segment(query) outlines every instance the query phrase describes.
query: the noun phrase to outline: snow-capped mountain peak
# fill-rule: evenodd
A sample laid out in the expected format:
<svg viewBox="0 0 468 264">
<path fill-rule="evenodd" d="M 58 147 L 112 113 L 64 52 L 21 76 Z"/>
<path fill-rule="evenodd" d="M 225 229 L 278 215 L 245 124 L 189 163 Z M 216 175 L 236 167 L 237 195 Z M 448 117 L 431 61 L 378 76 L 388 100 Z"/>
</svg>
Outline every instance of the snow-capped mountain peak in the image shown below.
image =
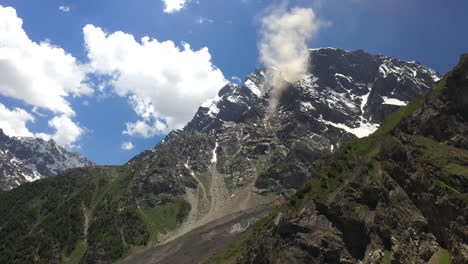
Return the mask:
<svg viewBox="0 0 468 264">
<path fill-rule="evenodd" d="M 46 141 L 41 139 L 28 137 L 7 137 L 0 128 L 0 189 L 10 189 L 18 186 L 26 182 L 30 182 L 42 178 L 56 175 L 68 169 L 79 167 L 92 166 L 95 164 L 78 153 L 70 152 L 56 144 L 53 140 Z"/>
</svg>

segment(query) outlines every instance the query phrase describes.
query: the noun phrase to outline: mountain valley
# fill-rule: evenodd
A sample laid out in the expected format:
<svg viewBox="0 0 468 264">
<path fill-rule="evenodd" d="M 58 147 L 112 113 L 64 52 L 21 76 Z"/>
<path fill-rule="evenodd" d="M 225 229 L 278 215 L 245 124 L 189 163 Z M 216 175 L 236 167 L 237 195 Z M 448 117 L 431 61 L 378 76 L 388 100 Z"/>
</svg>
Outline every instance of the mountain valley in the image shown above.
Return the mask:
<svg viewBox="0 0 468 264">
<path fill-rule="evenodd" d="M 59 175 L 23 184 L 7 192 L 0 192 L 0 262 L 8 263 L 171 263 L 176 259 L 178 263 L 347 263 L 401 263 L 404 258 L 416 263 L 426 263 L 437 254 L 450 254 L 455 264 L 466 260 L 466 175 L 467 121 L 466 80 L 466 55 L 454 71 L 444 77 L 417 62 L 408 62 L 381 55 L 371 55 L 363 51 L 348 51 L 332 48 L 310 49 L 309 71 L 296 83 L 291 83 L 281 96 L 277 112 L 266 118 L 270 95 L 271 68 L 259 68 L 240 85 L 230 83 L 221 89 L 216 97 L 205 102 L 184 129 L 173 131 L 153 149 L 140 153 L 123 166 L 93 166 L 62 171 Z M 434 124 L 444 124 L 447 130 L 437 129 Z"/>
</svg>

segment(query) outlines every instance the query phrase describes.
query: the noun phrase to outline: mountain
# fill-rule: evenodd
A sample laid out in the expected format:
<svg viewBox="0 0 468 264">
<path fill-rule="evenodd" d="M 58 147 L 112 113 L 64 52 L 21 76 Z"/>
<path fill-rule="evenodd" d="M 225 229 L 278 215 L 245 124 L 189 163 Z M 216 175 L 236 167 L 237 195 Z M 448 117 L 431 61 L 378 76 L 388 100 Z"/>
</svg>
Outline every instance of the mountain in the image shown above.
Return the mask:
<svg viewBox="0 0 468 264">
<path fill-rule="evenodd" d="M 94 163 L 90 161 L 80 154 L 74 152 L 70 152 L 59 146 L 53 140 L 47 141 L 38 138 L 18 137 L 10 137 L 4 134 L 0 128 L 0 189 L 5 190 L 9 190 L 27 182 L 31 182 L 43 178 L 56 175 L 63 172 L 68 169 L 73 168 L 90 166 L 94 166 Z"/>
<path fill-rule="evenodd" d="M 390 115 L 381 127 L 370 136 L 343 145 L 326 161 L 318 172 L 283 206 L 268 217 L 260 221 L 227 249 L 211 258 L 209 263 L 404 263 L 468 263 L 468 141 L 468 53 L 461 57 L 460 63 L 440 80 L 425 98 L 413 100 L 410 104 Z"/>
<path fill-rule="evenodd" d="M 415 97 L 424 95 L 439 77 L 436 72 L 416 62 L 407 62 L 380 55 L 374 56 L 361 51 L 349 51 L 327 48 L 310 51 L 310 70 L 296 83 L 290 84 L 280 99 L 279 108 L 269 119 L 265 118 L 270 99 L 270 84 L 272 69 L 256 69 L 242 85 L 228 84 L 219 91 L 218 96 L 204 103 L 184 129 L 173 131 L 153 149 L 141 153 L 122 166 L 98 166 L 68 170 L 56 177 L 51 177 L 22 185 L 11 191 L 0 193 L 0 263 L 111 263 L 131 255 L 152 258 L 155 245 L 186 239 L 186 235 L 204 238 L 193 243 L 218 238 L 217 246 L 225 244 L 281 202 L 282 197 L 288 197 L 320 171 L 326 158 L 347 142 L 374 132 L 385 117 Z M 207 257 L 219 247 L 207 248 L 200 244 L 203 255 Z M 208 228 L 215 223 L 229 226 Z M 199 230 L 212 230 L 204 233 L 190 233 Z M 190 247 L 190 243 L 177 244 Z M 198 255 L 199 261 L 206 260 Z M 220 233 L 213 230 L 227 230 Z"/>
<path fill-rule="evenodd" d="M 298 83 L 291 84 L 282 96 L 279 109 L 269 120 L 265 122 L 265 113 L 269 105 L 270 70 L 260 68 L 246 78 L 242 85 L 229 84 L 220 90 L 217 97 L 207 101 L 200 107 L 195 116 L 182 131 L 177 131 L 178 135 L 195 131 L 209 135 L 213 138 L 212 148 L 216 148 L 218 170 L 227 177 L 230 185 L 240 187 L 254 181 L 258 192 L 279 191 L 301 187 L 308 176 L 314 172 L 316 165 L 312 164 L 305 165 L 301 160 L 319 160 L 345 142 L 368 135 L 375 131 L 384 118 L 414 98 L 423 96 L 440 77 L 436 72 L 416 62 L 407 62 L 381 55 L 373 56 L 360 50 L 352 52 L 331 48 L 310 50 L 309 72 L 303 76 Z M 209 167 L 209 159 L 196 161 Z M 292 160 L 292 167 L 287 160 Z"/>
</svg>

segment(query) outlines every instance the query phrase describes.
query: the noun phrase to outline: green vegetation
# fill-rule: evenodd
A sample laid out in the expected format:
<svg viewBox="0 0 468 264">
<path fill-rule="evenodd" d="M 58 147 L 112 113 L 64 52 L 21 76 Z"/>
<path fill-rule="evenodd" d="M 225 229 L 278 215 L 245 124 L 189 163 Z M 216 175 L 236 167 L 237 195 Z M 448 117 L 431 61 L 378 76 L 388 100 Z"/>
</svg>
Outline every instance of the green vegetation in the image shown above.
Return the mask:
<svg viewBox="0 0 468 264">
<path fill-rule="evenodd" d="M 65 257 L 64 253 L 62 256 L 62 262 L 65 264 L 79 264 L 81 259 L 82 259 L 85 254 L 87 249 L 87 245 L 86 241 L 83 240 L 78 242 L 75 248 L 69 256 L 67 257 Z"/>
<path fill-rule="evenodd" d="M 450 175 L 459 175 L 464 177 L 468 177 L 468 167 L 453 163 L 449 163 L 445 168 L 445 171 Z"/>
<path fill-rule="evenodd" d="M 368 164 L 374 164 L 372 160 L 379 152 L 384 138 L 382 135 L 373 135 L 368 137 L 362 138 L 345 144 L 336 152 L 332 156 L 321 170 L 317 176 L 312 178 L 309 183 L 304 186 L 298 193 L 302 193 L 304 188 L 308 190 L 301 196 L 310 199 L 326 200 L 330 194 L 343 184 L 350 175 L 367 171 L 373 169 L 368 166 L 378 166 Z"/>
<path fill-rule="evenodd" d="M 391 260 L 393 255 L 393 252 L 388 250 L 385 250 L 384 255 L 380 262 L 380 264 L 391 264 Z"/>
<path fill-rule="evenodd" d="M 409 116 L 416 110 L 421 107 L 422 103 L 423 103 L 423 99 L 413 99 L 413 100 L 409 102 L 407 106 L 401 108 L 396 111 L 389 116 L 387 118 L 375 133 L 372 134 L 373 136 L 382 135 L 387 133 L 394 129 L 400 121 Z"/>
<path fill-rule="evenodd" d="M 190 204 L 181 198 L 176 198 L 164 205 L 152 208 L 143 209 L 139 209 L 138 213 L 140 217 L 144 222 L 146 227 L 150 234 L 150 241 L 153 245 L 158 243 L 157 235 L 161 233 L 167 233 L 167 232 L 175 229 L 185 218 L 188 214 L 190 210 Z"/>
<path fill-rule="evenodd" d="M 80 263 L 99 258 L 106 261 L 116 261 L 134 248 L 147 245 L 152 238 L 156 241 L 157 233 L 170 231 L 187 216 L 191 206 L 178 197 L 159 206 L 138 209 L 134 202 L 136 198 L 131 189 L 132 169 L 128 166 L 102 166 L 104 167 L 85 168 L 71 170 L 62 175 L 23 185 L 13 191 L 0 193 L 0 263 L 48 263 L 58 261 L 65 263 Z"/>
<path fill-rule="evenodd" d="M 440 252 L 440 262 L 438 263 L 443 264 L 451 264 L 452 262 L 451 260 L 449 251 L 445 249 L 441 249 Z"/>
<path fill-rule="evenodd" d="M 451 196 L 468 202 L 468 193 L 463 193 L 463 190 L 452 186 L 453 178 L 454 175 L 465 177 L 468 177 L 468 168 L 461 164 L 468 164 L 468 151 L 463 149 L 458 148 L 420 136 L 412 136 L 416 143 L 422 146 L 423 154 L 421 158 L 423 163 L 429 164 L 439 170 L 438 178 L 435 182 L 436 186 L 437 186 L 444 190 L 448 190 Z"/>
</svg>

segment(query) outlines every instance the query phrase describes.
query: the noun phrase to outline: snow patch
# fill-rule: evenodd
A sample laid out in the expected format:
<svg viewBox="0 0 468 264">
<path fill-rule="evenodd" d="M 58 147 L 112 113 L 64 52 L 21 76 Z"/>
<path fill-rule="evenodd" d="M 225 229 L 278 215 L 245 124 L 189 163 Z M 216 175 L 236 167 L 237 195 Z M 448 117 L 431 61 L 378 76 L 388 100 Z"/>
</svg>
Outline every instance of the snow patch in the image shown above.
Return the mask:
<svg viewBox="0 0 468 264">
<path fill-rule="evenodd" d="M 341 112 L 346 113 L 350 111 L 357 112 L 357 107 L 352 100 L 348 98 L 346 93 L 339 93 L 335 91 L 329 87 L 326 87 L 326 91 L 328 95 L 326 99 L 326 101 L 331 109 L 335 108 L 333 109 L 341 110 Z"/>
<path fill-rule="evenodd" d="M 194 176 L 195 176 L 194 171 L 190 168 L 188 164 L 190 159 L 189 157 L 186 162 L 185 164 L 184 162 L 184 166 L 189 170 L 191 175 Z"/>
<path fill-rule="evenodd" d="M 360 138 L 367 136 L 371 134 L 377 130 L 379 126 L 378 124 L 369 123 L 369 122 L 361 120 L 358 127 L 354 128 L 347 126 L 347 125 L 335 123 L 327 120 L 324 120 L 322 116 L 320 116 L 319 121 L 323 122 L 325 124 L 338 128 L 342 129 Z"/>
<path fill-rule="evenodd" d="M 339 73 L 335 73 L 334 77 L 335 75 L 335 77 L 339 77 L 344 79 L 351 83 L 353 82 L 353 78 L 349 76 L 345 76 L 345 75 Z"/>
<path fill-rule="evenodd" d="M 218 147 L 218 143 L 216 140 L 215 147 L 213 150 L 212 156 L 211 163 L 216 163 L 217 161 L 217 154 L 216 152 Z"/>
<path fill-rule="evenodd" d="M 379 71 L 383 76 L 383 78 L 386 78 L 388 74 L 389 70 L 390 69 L 386 66 L 388 65 L 383 64 L 379 66 Z"/>
<path fill-rule="evenodd" d="M 247 88 L 249 88 L 252 92 L 253 93 L 258 97 L 261 97 L 262 93 L 260 89 L 252 80 L 248 79 L 244 84 Z"/>
<path fill-rule="evenodd" d="M 215 118 L 217 114 L 218 114 L 220 110 L 217 105 L 218 103 L 221 99 L 219 96 L 214 97 L 216 98 L 209 99 L 204 102 L 201 106 L 201 107 L 209 109 L 208 110 L 207 115 L 211 117 L 211 118 Z"/>
<path fill-rule="evenodd" d="M 300 102 L 300 110 L 303 112 L 307 112 L 312 110 L 316 110 L 313 105 L 309 102 Z"/>
<path fill-rule="evenodd" d="M 368 102 L 368 99 L 372 89 L 373 85 L 374 84 L 370 84 L 368 85 L 369 89 L 369 92 L 366 94 L 362 96 L 361 97 L 361 105 L 360 107 L 362 115 L 364 115 L 365 111 L 365 109 L 364 109 Z M 361 120 L 362 119 L 365 117 L 361 116 Z"/>
<path fill-rule="evenodd" d="M 311 48 L 308 50 L 313 51 L 328 50 L 338 50 L 337 48 L 331 47 L 323 47 L 319 48 Z M 345 52 L 349 52 L 348 50 L 344 50 Z"/>
<path fill-rule="evenodd" d="M 318 84 L 316 84 L 318 80 L 318 78 L 311 74 L 305 74 L 307 75 L 303 75 L 301 79 L 299 80 L 298 84 L 300 87 L 311 88 L 317 88 L 319 87 Z"/>
<path fill-rule="evenodd" d="M 383 101 L 384 100 L 383 104 L 391 105 L 404 106 L 408 104 L 408 102 L 405 102 L 395 98 L 391 98 L 384 96 L 382 96 Z"/>
</svg>

